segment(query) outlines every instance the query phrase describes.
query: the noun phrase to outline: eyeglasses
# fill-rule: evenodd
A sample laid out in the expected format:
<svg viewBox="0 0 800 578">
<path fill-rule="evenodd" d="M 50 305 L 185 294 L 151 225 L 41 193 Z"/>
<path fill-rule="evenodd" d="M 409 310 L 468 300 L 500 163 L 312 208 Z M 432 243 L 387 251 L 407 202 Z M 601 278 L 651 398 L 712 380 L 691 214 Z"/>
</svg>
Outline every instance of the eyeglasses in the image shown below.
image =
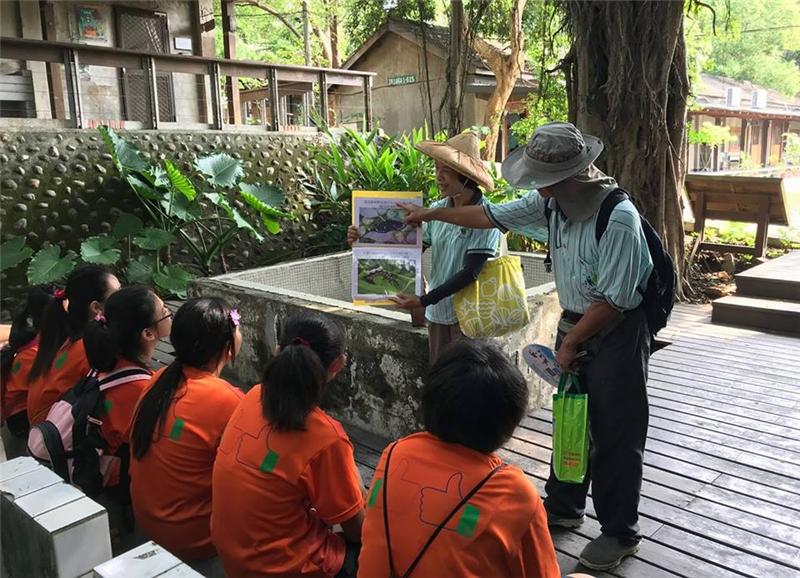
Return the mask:
<svg viewBox="0 0 800 578">
<path fill-rule="evenodd" d="M 164 316 L 154 321 L 153 326 L 157 325 L 163 321 L 174 317 L 174 313 L 171 311 L 165 306 L 162 310 L 162 313 L 165 313 Z"/>
</svg>

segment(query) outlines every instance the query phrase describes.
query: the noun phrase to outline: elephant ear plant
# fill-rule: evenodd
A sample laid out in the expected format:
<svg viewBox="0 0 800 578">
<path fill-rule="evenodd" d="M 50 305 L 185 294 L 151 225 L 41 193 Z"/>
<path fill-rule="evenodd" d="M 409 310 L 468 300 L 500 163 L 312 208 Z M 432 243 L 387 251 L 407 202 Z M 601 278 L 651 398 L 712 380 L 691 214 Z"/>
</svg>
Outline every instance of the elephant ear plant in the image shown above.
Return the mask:
<svg viewBox="0 0 800 578">
<path fill-rule="evenodd" d="M 245 232 L 256 241 L 262 241 L 265 234 L 278 234 L 281 230 L 280 220 L 295 218 L 280 209 L 285 200 L 284 193 L 276 186 L 243 182 L 244 170 L 241 161 L 225 153 L 198 158 L 189 172 L 184 172 L 168 159 L 153 164 L 134 144 L 104 126 L 99 129 L 118 175 L 132 190 L 142 209 L 146 223 L 134 214 L 122 213 L 109 234 L 90 237 L 81 242 L 80 255 L 55 245 L 46 246 L 35 252 L 25 244 L 25 237 L 10 237 L 0 247 L 0 271 L 12 269 L 28 261 L 27 278 L 30 285 L 51 283 L 64 278 L 80 263 L 92 263 L 118 267 L 129 282 L 154 283 L 164 295 L 185 296 L 188 283 L 197 275 L 210 275 L 216 270 L 227 271 L 223 251 L 239 232 Z M 188 249 L 190 260 L 175 261 L 173 250 L 179 246 Z"/>
</svg>

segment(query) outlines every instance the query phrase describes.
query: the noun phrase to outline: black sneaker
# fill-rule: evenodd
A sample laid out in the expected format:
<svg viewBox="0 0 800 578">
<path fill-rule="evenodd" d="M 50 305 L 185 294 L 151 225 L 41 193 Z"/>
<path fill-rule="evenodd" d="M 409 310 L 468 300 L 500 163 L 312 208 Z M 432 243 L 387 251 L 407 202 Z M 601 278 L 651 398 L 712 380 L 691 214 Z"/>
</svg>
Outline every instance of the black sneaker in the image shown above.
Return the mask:
<svg viewBox="0 0 800 578">
<path fill-rule="evenodd" d="M 635 541 L 628 545 L 624 544 L 616 537 L 601 534 L 600 536 L 586 545 L 579 558 L 579 562 L 586 567 L 595 570 L 603 571 L 612 569 L 619 565 L 625 557 L 635 554 L 639 549 L 639 542 Z"/>
</svg>

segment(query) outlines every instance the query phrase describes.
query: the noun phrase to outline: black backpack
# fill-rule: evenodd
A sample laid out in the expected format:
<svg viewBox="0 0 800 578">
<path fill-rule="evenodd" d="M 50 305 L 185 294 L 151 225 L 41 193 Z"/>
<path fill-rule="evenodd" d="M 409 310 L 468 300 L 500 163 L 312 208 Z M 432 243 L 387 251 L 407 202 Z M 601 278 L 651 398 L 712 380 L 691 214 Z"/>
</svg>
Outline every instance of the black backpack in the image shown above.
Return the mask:
<svg viewBox="0 0 800 578">
<path fill-rule="evenodd" d="M 129 367 L 111 372 L 101 380 L 97 378 L 97 372 L 92 371 L 69 390 L 51 407 L 46 420 L 32 427 L 28 439 L 28 453 L 52 469 L 67 482 L 75 485 L 90 497 L 98 495 L 103 489 L 103 476 L 101 472 L 101 464 L 106 446 L 101 434 L 100 427 L 102 423 L 105 391 L 132 381 L 137 381 L 152 376 L 146 369 Z M 126 482 L 128 451 L 124 448 L 117 457 L 122 461 L 120 469 L 122 483 Z"/>
<path fill-rule="evenodd" d="M 644 290 L 638 289 L 643 297 L 643 305 L 651 335 L 654 336 L 666 326 L 676 299 L 677 275 L 673 259 L 666 250 L 658 234 L 644 216 L 640 214 L 641 224 L 653 264 L 653 268 Z M 601 205 L 596 222 L 595 237 L 598 244 L 606 230 L 611 214 L 616 205 L 630 198 L 625 190 L 617 188 L 606 197 Z M 552 212 L 548 201 L 545 205 L 545 213 L 548 229 L 548 251 L 544 262 L 547 272 L 552 271 L 552 261 L 549 248 L 550 236 L 549 231 Z"/>
</svg>

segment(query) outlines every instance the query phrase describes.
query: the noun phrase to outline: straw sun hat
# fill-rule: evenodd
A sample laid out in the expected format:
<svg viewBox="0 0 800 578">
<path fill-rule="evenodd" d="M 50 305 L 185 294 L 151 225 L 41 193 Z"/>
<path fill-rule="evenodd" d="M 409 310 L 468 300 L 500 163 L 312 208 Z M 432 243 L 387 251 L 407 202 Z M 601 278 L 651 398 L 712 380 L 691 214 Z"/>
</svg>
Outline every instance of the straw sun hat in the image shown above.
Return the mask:
<svg viewBox="0 0 800 578">
<path fill-rule="evenodd" d="M 484 162 L 480 156 L 480 140 L 474 132 L 469 131 L 450 138 L 446 142 L 424 141 L 417 144 L 416 148 L 436 161 L 449 167 L 460 174 L 469 178 L 476 182 L 488 192 L 494 189 L 494 181 L 486 169 Z"/>
</svg>

